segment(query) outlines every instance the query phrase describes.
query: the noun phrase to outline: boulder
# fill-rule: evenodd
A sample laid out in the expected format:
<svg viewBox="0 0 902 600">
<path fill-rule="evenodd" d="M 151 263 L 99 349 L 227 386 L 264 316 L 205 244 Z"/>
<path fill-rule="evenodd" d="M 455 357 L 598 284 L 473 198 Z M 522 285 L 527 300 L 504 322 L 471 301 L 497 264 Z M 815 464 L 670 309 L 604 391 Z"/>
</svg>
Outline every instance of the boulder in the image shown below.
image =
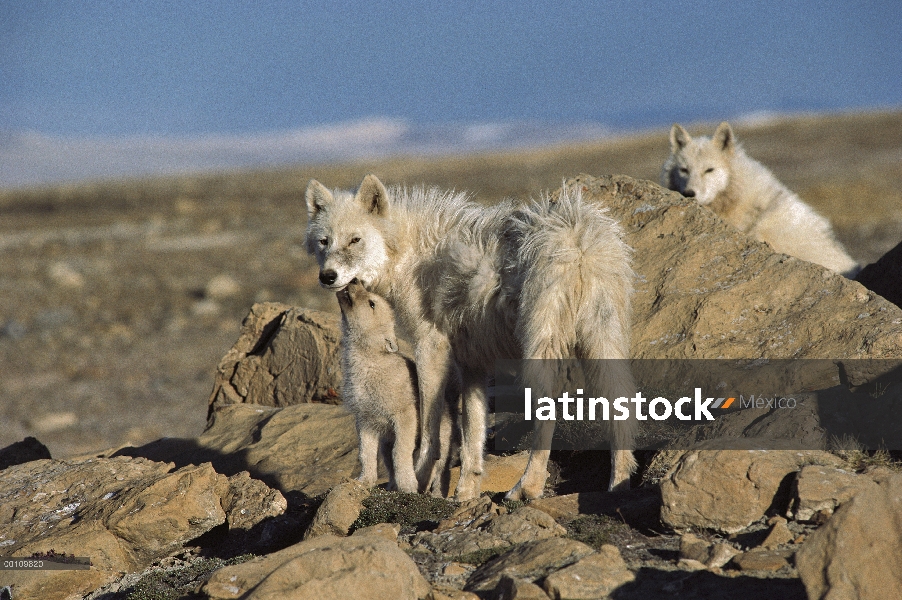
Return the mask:
<svg viewBox="0 0 902 600">
<path fill-rule="evenodd" d="M 313 402 L 339 403 L 341 384 L 339 316 L 333 314 L 276 303 L 259 303 L 253 305 L 250 312 L 243 322 L 240 337 L 219 363 L 209 403 L 208 417 L 221 407 L 233 404 L 255 404 L 277 407 Z"/>
<path fill-rule="evenodd" d="M 340 600 L 413 600 L 426 598 L 431 589 L 412 560 L 392 542 L 380 536 L 353 536 L 342 538 L 330 535 L 325 535 L 251 561 L 223 568 L 215 572 L 202 589 L 208 599 L 219 600 L 242 598 L 249 600 L 277 600 L 316 598 Z"/>
<path fill-rule="evenodd" d="M 661 482 L 662 501 L 661 520 L 675 529 L 686 529 L 697 527 L 716 530 L 725 533 L 733 533 L 743 530 L 769 512 L 784 511 L 789 501 L 790 477 L 805 464 L 816 462 L 833 465 L 840 459 L 822 451 L 703 450 L 686 452 Z"/>
<path fill-rule="evenodd" d="M 0 473 L 0 538 L 4 555 L 26 557 L 35 554 L 57 553 L 90 558 L 91 570 L 63 571 L 8 571 L 3 576 L 16 586 L 17 597 L 56 598 L 80 597 L 126 572 L 139 571 L 159 559 L 179 550 L 186 543 L 228 521 L 230 529 L 248 529 L 267 518 L 281 515 L 287 505 L 281 494 L 243 473 L 230 478 L 215 472 L 210 464 L 190 465 L 174 471 L 174 464 L 129 457 L 113 457 L 77 461 L 39 460 L 13 466 Z"/>
<path fill-rule="evenodd" d="M 787 512 L 788 517 L 801 521 L 812 521 L 818 513 L 829 515 L 839 506 L 867 487 L 876 485 L 870 476 L 856 474 L 839 468 L 817 465 L 809 465 L 802 468 L 796 476 L 794 484 L 792 504 Z"/>
<path fill-rule="evenodd" d="M 0 473 L 0 537 L 5 555 L 22 557 L 53 552 L 90 558 L 91 570 L 67 571 L 9 571 L 4 576 L 21 597 L 63 598 L 93 590 L 124 572 L 139 570 L 180 549 L 183 545 L 231 518 L 239 528 L 285 511 L 285 502 L 279 493 L 244 477 L 228 478 L 215 472 L 210 464 L 190 465 L 174 471 L 174 464 L 156 462 L 140 458 L 114 457 L 69 462 L 45 459 L 13 466 Z"/>
<path fill-rule="evenodd" d="M 582 175 L 567 182 L 582 187 L 584 198 L 607 207 L 625 229 L 627 243 L 635 249 L 634 268 L 639 278 L 633 298 L 632 346 L 636 358 L 896 358 L 902 355 L 902 309 L 867 290 L 864 286 L 814 264 L 773 252 L 768 245 L 743 234 L 694 201 L 649 182 L 622 176 L 595 177 Z"/>
<path fill-rule="evenodd" d="M 796 566 L 810 598 L 832 600 L 902 598 L 902 546 L 899 542 L 902 537 L 902 474 L 890 474 L 876 480 L 876 485 L 867 486 L 838 508 L 825 524 L 808 536 L 796 555 Z"/>
</svg>

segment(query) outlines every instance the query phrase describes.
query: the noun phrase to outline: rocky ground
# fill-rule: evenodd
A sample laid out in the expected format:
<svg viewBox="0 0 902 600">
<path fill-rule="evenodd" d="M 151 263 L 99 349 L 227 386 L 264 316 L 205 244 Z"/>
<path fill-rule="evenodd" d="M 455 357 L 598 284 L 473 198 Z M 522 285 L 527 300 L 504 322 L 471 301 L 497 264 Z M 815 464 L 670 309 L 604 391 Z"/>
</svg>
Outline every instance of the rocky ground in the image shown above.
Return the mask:
<svg viewBox="0 0 902 600">
<path fill-rule="evenodd" d="M 330 185 L 352 186 L 369 170 L 389 181 L 423 181 L 476 189 L 484 200 L 559 186 L 562 173 L 612 171 L 654 178 L 667 149 L 663 134 L 601 146 L 439 163 L 408 161 L 306 171 L 93 186 L 2 195 L 0 355 L 1 447 L 36 435 L 37 439 L 0 452 L 0 548 L 2 556 L 90 555 L 94 567 L 87 571 L 0 571 L 0 588 L 10 584 L 13 597 L 170 598 L 399 597 L 612 598 L 822 597 L 827 589 L 843 598 L 866 589 L 874 598 L 897 595 L 899 583 L 885 574 L 900 572 L 898 512 L 890 507 L 900 491 L 892 455 L 852 447 L 825 453 L 833 431 L 823 412 L 800 414 L 792 427 L 765 414 L 751 421 L 730 417 L 731 435 L 805 438 L 805 452 L 729 450 L 643 452 L 633 492 L 611 495 L 597 491 L 607 478 L 605 454 L 556 451 L 546 499 L 511 505 L 495 493 L 468 504 L 361 489 L 346 479 L 357 469 L 354 424 L 340 402 L 335 376 L 335 301 L 315 288 L 316 271 L 302 247 L 303 218 L 299 194 L 311 174 Z M 579 177 L 585 195 L 611 208 L 627 230 L 640 280 L 634 302 L 634 352 L 641 358 L 827 358 L 894 359 L 902 355 L 902 310 L 866 288 L 806 263 L 778 255 L 737 233 L 691 202 L 630 177 Z M 756 128 L 736 128 L 747 149 L 831 218 L 856 259 L 871 263 L 902 239 L 902 115 L 888 114 L 789 121 Z M 523 455 L 491 456 L 484 490 L 508 490 L 522 471 Z M 873 281 L 885 281 L 900 269 L 895 259 L 872 271 Z M 881 373 L 869 373 L 855 383 L 865 386 Z M 398 573 L 390 579 L 372 579 L 377 572 Z"/>
</svg>

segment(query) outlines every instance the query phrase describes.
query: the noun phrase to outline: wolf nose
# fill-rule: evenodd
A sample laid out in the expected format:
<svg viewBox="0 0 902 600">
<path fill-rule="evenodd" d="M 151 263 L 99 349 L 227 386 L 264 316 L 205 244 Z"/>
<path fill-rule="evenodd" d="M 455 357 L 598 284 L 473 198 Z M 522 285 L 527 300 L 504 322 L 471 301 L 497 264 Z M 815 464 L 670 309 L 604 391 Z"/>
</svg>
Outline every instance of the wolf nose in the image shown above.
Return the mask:
<svg viewBox="0 0 902 600">
<path fill-rule="evenodd" d="M 694 190 L 690 189 L 686 189 L 683 193 L 684 197 L 692 198 L 696 196 L 696 192 Z"/>
<path fill-rule="evenodd" d="M 337 279 L 337 272 L 331 269 L 329 270 L 321 271 L 319 277 L 320 282 L 325 285 L 330 285 L 334 284 Z"/>
</svg>

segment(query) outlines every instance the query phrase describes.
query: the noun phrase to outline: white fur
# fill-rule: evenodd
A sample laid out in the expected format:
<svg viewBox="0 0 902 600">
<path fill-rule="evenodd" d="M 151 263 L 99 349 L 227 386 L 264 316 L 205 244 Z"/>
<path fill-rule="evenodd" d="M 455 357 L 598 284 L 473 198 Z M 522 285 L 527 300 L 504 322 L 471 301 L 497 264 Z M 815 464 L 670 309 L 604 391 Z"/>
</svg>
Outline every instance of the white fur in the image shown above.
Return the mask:
<svg viewBox="0 0 902 600">
<path fill-rule="evenodd" d="M 461 472 L 456 497 L 460 500 L 476 497 L 480 492 L 487 405 L 485 378 L 499 358 L 599 359 L 628 357 L 632 277 L 629 248 L 623 243 L 621 227 L 600 208 L 583 202 L 578 190 L 563 189 L 556 201 L 546 197 L 522 206 L 509 201 L 487 208 L 469 202 L 463 194 L 420 188 L 387 190 L 376 177 L 367 175 L 356 194 L 329 191 L 313 180 L 308 187 L 308 246 L 323 270 L 342 265 L 337 283 L 366 275 L 366 285 L 392 303 L 399 326 L 413 342 L 420 390 L 421 433 L 417 472 L 422 487 L 435 481 L 442 399 L 447 382 L 459 371 L 463 398 Z M 534 498 L 543 492 L 552 422 L 538 421 L 532 453 L 524 476 L 508 496 Z M 613 424 L 611 489 L 627 487 L 635 464 L 631 451 L 636 422 L 619 420 Z M 612 366 L 600 373 L 595 362 L 589 369 L 598 388 L 614 397 L 633 395 L 634 382 L 623 361 L 612 361 Z M 386 260 L 372 258 L 343 243 L 317 245 L 317 239 L 347 240 L 356 238 L 385 251 Z"/>
<path fill-rule="evenodd" d="M 724 121 L 711 137 L 692 138 L 679 124 L 671 128 L 671 154 L 663 166 L 661 178 L 662 185 L 695 199 L 738 229 L 768 244 L 776 251 L 815 263 L 848 276 L 854 275 L 858 265 L 835 238 L 829 222 L 777 180 L 768 169 L 748 156 L 738 143 L 730 126 Z"/>
</svg>

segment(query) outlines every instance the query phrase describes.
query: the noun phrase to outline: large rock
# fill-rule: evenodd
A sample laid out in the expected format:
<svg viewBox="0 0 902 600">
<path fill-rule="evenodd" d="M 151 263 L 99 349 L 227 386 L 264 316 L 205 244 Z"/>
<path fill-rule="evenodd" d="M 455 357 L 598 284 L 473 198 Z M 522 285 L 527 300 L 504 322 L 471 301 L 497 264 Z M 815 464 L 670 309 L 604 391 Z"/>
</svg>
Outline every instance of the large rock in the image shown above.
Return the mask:
<svg viewBox="0 0 902 600">
<path fill-rule="evenodd" d="M 325 535 L 248 562 L 223 568 L 215 572 L 203 589 L 208 598 L 218 600 L 242 598 L 248 600 L 280 600 L 326 598 L 337 600 L 414 600 L 428 597 L 430 587 L 412 560 L 392 542 L 380 536 L 354 536 L 343 538 Z"/>
<path fill-rule="evenodd" d="M 791 476 L 805 464 L 820 462 L 824 464 L 836 464 L 839 459 L 823 451 L 700 450 L 685 453 L 661 482 L 662 507 L 661 520 L 675 529 L 686 529 L 697 527 L 716 530 L 725 533 L 733 533 L 743 530 L 769 512 L 783 512 L 790 499 Z"/>
<path fill-rule="evenodd" d="M 876 485 L 866 487 L 839 508 L 823 526 L 810 535 L 795 556 L 796 567 L 811 600 L 863 600 L 893 598 L 902 598 L 902 524 L 902 474 L 893 474 L 878 480 Z"/>
<path fill-rule="evenodd" d="M 209 414 L 226 405 L 244 403 L 280 407 L 309 402 L 340 403 L 341 374 L 339 345 L 341 334 L 337 315 L 275 303 L 254 304 L 243 323 L 239 339 L 220 362 L 209 402 Z"/>
<path fill-rule="evenodd" d="M 902 309 L 868 291 L 860 284 L 813 264 L 773 252 L 769 246 L 737 231 L 698 203 L 650 182 L 622 176 L 593 177 L 584 175 L 569 181 L 582 186 L 584 198 L 605 205 L 626 230 L 628 244 L 635 249 L 634 268 L 640 278 L 633 299 L 633 354 L 639 358 L 897 358 L 902 356 Z"/>
<path fill-rule="evenodd" d="M 138 458 L 116 457 L 74 461 L 40 460 L 10 467 L 0 475 L 0 537 L 3 555 L 22 556 L 52 552 L 90 558 L 92 568 L 85 571 L 5 571 L 6 582 L 16 584 L 17 596 L 49 598 L 82 594 L 104 584 L 119 573 L 139 570 L 178 550 L 186 543 L 228 520 L 240 529 L 285 511 L 285 501 L 279 493 L 247 478 L 247 474 L 230 479 L 215 472 L 210 464 L 192 465 L 173 471 L 174 465 Z"/>
</svg>

